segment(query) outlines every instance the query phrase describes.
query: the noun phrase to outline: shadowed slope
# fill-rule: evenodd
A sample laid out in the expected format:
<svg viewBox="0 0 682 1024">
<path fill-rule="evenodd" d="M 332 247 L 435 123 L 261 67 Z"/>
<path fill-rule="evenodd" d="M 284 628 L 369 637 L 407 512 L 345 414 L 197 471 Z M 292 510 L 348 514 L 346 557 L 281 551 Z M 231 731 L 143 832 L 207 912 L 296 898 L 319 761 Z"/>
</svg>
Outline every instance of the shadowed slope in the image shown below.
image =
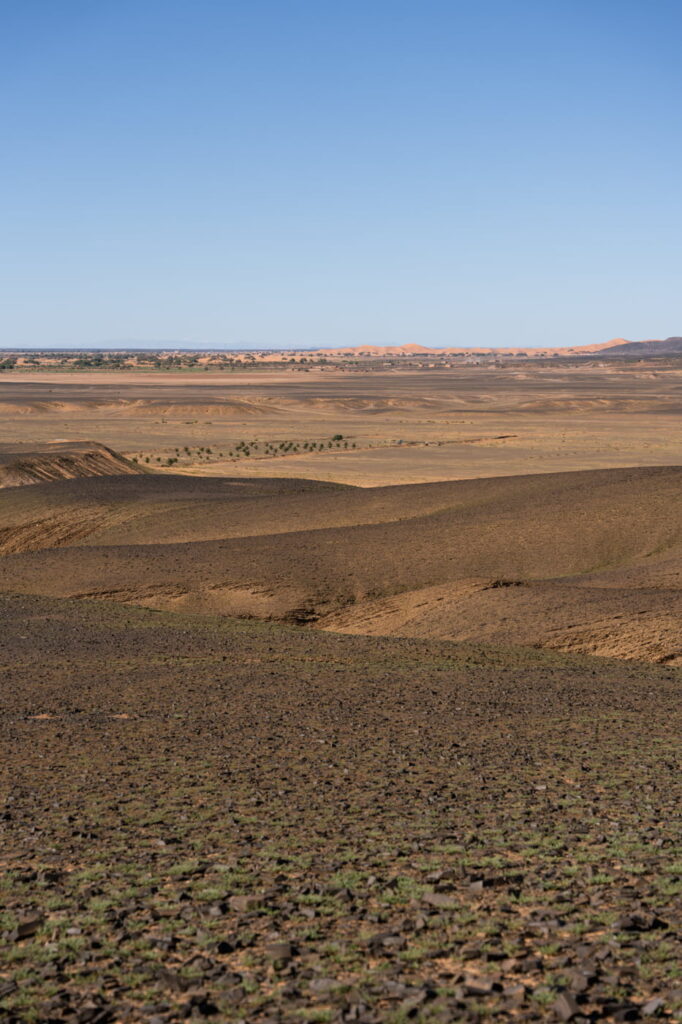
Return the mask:
<svg viewBox="0 0 682 1024">
<path fill-rule="evenodd" d="M 178 542 L 213 539 L 294 528 L 302 515 L 310 516 L 319 505 L 322 517 L 335 506 L 322 500 L 328 494 L 333 495 L 344 486 L 306 480 L 249 480 L 158 475 L 132 477 L 70 480 L 5 492 L 0 503 L 0 552 L 9 553 L 74 544 L 93 543 L 117 544 Z M 64 527 L 58 538 L 48 526 L 56 522 Z M 342 521 L 348 519 L 340 509 Z"/>
</svg>

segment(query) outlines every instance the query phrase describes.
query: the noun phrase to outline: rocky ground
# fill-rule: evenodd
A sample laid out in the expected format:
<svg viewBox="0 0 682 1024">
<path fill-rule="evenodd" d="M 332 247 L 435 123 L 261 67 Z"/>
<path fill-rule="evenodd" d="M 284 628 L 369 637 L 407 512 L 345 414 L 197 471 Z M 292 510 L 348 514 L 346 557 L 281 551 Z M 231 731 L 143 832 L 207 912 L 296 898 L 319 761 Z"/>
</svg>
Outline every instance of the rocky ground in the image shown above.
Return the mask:
<svg viewBox="0 0 682 1024">
<path fill-rule="evenodd" d="M 273 624 L 187 617 L 95 602 L 2 595 L 0 649 L 2 671 L 0 847 L 3 865 L 0 970 L 0 1006 L 6 1021 L 172 1022 L 190 1018 L 256 1022 L 352 1022 L 682 1019 L 681 671 L 670 667 L 529 650 L 317 633 Z"/>
</svg>

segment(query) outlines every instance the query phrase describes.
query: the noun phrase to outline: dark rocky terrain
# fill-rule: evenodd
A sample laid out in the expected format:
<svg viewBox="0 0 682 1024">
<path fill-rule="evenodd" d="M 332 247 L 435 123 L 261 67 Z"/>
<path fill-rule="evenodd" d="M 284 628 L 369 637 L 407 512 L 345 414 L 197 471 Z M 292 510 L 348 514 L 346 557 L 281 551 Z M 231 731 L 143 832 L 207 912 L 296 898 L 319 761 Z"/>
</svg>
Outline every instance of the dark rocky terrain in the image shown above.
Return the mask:
<svg viewBox="0 0 682 1024">
<path fill-rule="evenodd" d="M 259 1022 L 557 1020 L 680 1020 L 682 1008 L 682 849 L 680 827 L 680 671 L 674 668 L 509 647 L 335 635 L 273 624 L 171 614 L 100 602 L 8 595 L 0 598 L 3 695 L 0 728 L 3 802 L 0 817 L 3 872 L 0 1004 L 6 1021 L 173 1022 L 189 1018 Z"/>
</svg>

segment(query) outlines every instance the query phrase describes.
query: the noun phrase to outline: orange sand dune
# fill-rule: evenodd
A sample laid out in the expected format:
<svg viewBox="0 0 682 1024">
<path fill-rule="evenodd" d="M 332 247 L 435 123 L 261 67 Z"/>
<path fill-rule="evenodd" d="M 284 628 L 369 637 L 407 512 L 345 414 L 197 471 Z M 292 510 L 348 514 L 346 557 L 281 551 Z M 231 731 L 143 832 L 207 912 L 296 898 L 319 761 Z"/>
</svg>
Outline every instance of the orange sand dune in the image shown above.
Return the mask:
<svg viewBox="0 0 682 1024">
<path fill-rule="evenodd" d="M 606 342 L 563 347 L 505 347 L 499 348 L 458 346 L 460 347 L 434 348 L 412 343 L 396 346 L 363 345 L 359 346 L 316 350 L 316 354 L 323 354 L 336 356 L 351 355 L 375 356 L 420 354 L 497 355 L 516 355 L 527 352 L 538 355 L 549 356 L 556 354 L 567 355 L 596 353 L 614 347 L 633 343 L 623 338 L 616 338 Z"/>
</svg>

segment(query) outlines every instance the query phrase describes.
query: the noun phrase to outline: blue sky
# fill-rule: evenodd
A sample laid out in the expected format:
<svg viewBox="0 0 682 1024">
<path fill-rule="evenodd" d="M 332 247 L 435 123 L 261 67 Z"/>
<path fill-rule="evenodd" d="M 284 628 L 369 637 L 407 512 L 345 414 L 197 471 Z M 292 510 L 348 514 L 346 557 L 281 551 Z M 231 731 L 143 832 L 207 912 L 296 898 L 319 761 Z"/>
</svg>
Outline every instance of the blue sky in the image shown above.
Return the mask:
<svg viewBox="0 0 682 1024">
<path fill-rule="evenodd" d="M 635 339 L 682 334 L 682 145 L 679 61 L 682 7 L 677 0 L 361 0 L 0 0 L 0 346 L 52 347 L 171 341 L 201 347 L 284 347 L 350 344 L 503 345 L 582 344 L 623 336 Z"/>
</svg>

